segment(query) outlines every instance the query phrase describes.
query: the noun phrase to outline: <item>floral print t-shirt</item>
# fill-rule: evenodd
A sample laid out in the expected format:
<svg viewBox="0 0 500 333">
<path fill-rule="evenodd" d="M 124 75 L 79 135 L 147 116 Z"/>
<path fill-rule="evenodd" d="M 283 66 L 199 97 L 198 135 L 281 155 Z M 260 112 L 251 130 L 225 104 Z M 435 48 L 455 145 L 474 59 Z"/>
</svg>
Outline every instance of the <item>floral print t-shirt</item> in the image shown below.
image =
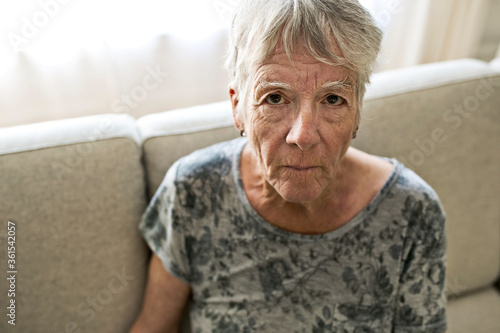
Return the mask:
<svg viewBox="0 0 500 333">
<path fill-rule="evenodd" d="M 242 149 L 247 142 L 244 137 L 197 151 L 179 160 L 172 166 L 145 212 L 139 228 L 148 244 L 172 275 L 190 284 L 192 291 L 190 311 L 191 325 L 193 333 L 212 332 L 305 332 L 372 333 L 407 332 L 443 333 L 446 328 L 445 305 L 445 215 L 436 193 L 419 177 L 396 160 L 390 160 L 394 165 L 393 173 L 371 203 L 348 223 L 333 231 L 317 235 L 304 235 L 283 230 L 264 220 L 250 205 L 243 189 L 240 172 L 240 158 Z"/>
</svg>

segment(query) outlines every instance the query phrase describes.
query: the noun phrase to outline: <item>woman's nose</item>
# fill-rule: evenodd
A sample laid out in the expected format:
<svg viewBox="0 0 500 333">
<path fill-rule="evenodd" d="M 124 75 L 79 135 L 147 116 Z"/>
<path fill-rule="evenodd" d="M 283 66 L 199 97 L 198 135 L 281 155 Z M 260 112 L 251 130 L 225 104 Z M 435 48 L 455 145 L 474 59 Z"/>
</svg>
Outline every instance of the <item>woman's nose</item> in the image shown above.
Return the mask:
<svg viewBox="0 0 500 333">
<path fill-rule="evenodd" d="M 311 106 L 306 108 L 301 108 L 296 114 L 295 118 L 292 123 L 286 138 L 286 142 L 291 145 L 296 145 L 302 150 L 307 150 L 313 147 L 320 141 L 320 136 L 318 127 L 316 121 L 315 113 Z"/>
</svg>

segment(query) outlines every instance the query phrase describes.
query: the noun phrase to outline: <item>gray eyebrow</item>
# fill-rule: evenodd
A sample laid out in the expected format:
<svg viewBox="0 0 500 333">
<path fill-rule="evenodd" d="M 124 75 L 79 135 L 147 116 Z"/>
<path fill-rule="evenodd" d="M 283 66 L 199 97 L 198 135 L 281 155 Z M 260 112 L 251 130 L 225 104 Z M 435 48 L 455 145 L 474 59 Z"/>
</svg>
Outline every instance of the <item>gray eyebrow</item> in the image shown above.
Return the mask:
<svg viewBox="0 0 500 333">
<path fill-rule="evenodd" d="M 334 81 L 328 82 L 322 85 L 321 84 L 321 88 L 325 90 L 332 89 L 345 89 L 350 90 L 354 89 L 354 84 L 348 79 L 343 79 L 345 80 L 338 81 Z"/>
<path fill-rule="evenodd" d="M 276 81 L 264 81 L 264 80 L 259 82 L 259 86 L 260 86 L 264 89 L 274 88 L 281 89 L 286 89 L 291 90 L 292 88 L 292 86 L 290 84 L 282 82 Z"/>
</svg>

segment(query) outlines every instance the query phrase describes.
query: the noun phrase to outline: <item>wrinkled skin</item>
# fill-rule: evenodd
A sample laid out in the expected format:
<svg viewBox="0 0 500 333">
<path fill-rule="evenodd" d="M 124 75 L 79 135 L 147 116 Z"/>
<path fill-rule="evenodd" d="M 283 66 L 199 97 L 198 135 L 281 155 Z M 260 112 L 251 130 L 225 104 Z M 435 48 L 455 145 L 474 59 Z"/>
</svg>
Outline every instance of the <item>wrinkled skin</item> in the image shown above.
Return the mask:
<svg viewBox="0 0 500 333">
<path fill-rule="evenodd" d="M 359 124 L 355 74 L 345 67 L 326 64 L 300 52 L 294 52 L 291 61 L 285 53 L 278 48 L 265 62 L 251 69 L 244 105 L 238 105 L 240 92 L 230 86 L 231 101 L 233 105 L 235 126 L 239 129 L 244 129 L 249 141 L 242 154 L 242 177 L 249 202 L 263 217 L 286 229 L 295 230 L 289 223 L 299 225 L 313 221 L 323 225 L 319 230 L 312 226 L 307 232 L 314 233 L 331 229 L 346 222 L 364 207 L 382 186 L 390 171 L 385 161 L 385 172 L 367 172 L 366 165 L 371 164 L 369 170 L 379 170 L 381 162 L 374 162 L 374 158 L 349 148 L 353 135 Z M 365 191 L 364 195 L 353 198 L 359 191 Z M 365 189 L 359 188 L 360 183 L 365 182 Z M 281 217 L 276 216 L 278 210 Z"/>
<path fill-rule="evenodd" d="M 250 140 L 252 152 L 265 179 L 285 200 L 292 202 L 307 202 L 319 199 L 328 194 L 341 160 L 349 146 L 353 133 L 358 125 L 357 106 L 354 76 L 346 69 L 340 66 L 333 66 L 320 62 L 312 57 L 294 53 L 292 64 L 285 53 L 274 54 L 265 64 L 258 67 L 250 77 L 251 82 L 247 98 L 248 102 L 245 108 L 245 120 L 243 126 Z"/>
</svg>

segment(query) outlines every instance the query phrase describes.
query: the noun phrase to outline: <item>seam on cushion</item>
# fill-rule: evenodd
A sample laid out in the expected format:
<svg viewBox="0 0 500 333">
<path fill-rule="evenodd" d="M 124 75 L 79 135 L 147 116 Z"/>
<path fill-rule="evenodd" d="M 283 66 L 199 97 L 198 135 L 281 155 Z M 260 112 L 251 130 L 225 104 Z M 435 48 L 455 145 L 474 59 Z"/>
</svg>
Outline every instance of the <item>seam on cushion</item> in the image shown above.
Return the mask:
<svg viewBox="0 0 500 333">
<path fill-rule="evenodd" d="M 232 119 L 213 123 L 215 122 L 210 122 L 209 124 L 205 124 L 196 126 L 189 126 L 189 125 L 185 128 L 176 129 L 154 130 L 148 129 L 144 130 L 140 125 L 139 127 L 139 131 L 145 142 L 149 139 L 154 137 L 175 135 L 190 134 L 196 132 L 208 131 L 216 129 L 231 127 L 233 126 Z M 186 120 L 186 124 L 189 124 L 190 120 Z"/>
<path fill-rule="evenodd" d="M 148 135 L 147 138 L 143 139 L 142 143 L 142 147 L 144 147 L 147 142 L 152 139 L 170 136 L 174 137 L 175 136 L 179 136 L 191 134 L 196 133 L 200 133 L 229 128 L 233 127 L 232 123 L 231 125 L 220 126 L 220 123 L 218 127 L 216 127 L 216 126 L 208 128 L 200 129 L 197 127 L 184 131 L 176 131 L 178 132 L 173 131 L 170 133 L 166 131 L 161 133 L 159 131 L 153 135 Z"/>
<path fill-rule="evenodd" d="M 425 86 L 419 87 L 415 87 L 412 89 L 390 92 L 385 92 L 377 94 L 374 93 L 374 97 L 367 97 L 363 102 L 368 102 L 373 100 L 377 100 L 393 96 L 397 96 L 410 93 L 429 90 L 438 88 L 443 87 L 447 87 L 452 86 L 457 84 L 468 83 L 479 80 L 486 80 L 492 78 L 500 78 L 500 73 L 491 73 L 486 75 L 484 74 L 473 77 L 469 77 L 465 80 L 460 80 L 452 81 L 444 83 L 440 83 L 430 84 Z"/>
<path fill-rule="evenodd" d="M 224 127 L 231 127 L 233 123 L 230 101 L 226 100 L 207 104 L 196 105 L 185 108 L 171 110 L 155 114 L 151 114 L 137 119 L 137 126 L 143 138 L 148 138 L 158 136 L 184 134 L 200 131 L 204 131 Z M 155 125 L 160 122 L 160 127 Z M 193 116 L 198 116 L 194 120 Z"/>
<path fill-rule="evenodd" d="M 81 137 L 73 137 L 65 139 L 61 139 L 61 138 L 43 141 L 39 143 L 25 145 L 16 147 L 8 148 L 0 150 L 0 156 L 29 151 L 39 150 L 49 148 L 53 148 L 62 147 L 70 145 L 91 143 L 108 140 L 117 139 L 125 139 L 129 140 L 134 143 L 139 147 L 141 147 L 143 138 L 134 123 L 133 133 L 117 133 L 114 135 L 104 136 L 100 138 L 93 140 L 88 137 L 83 138 Z"/>
<path fill-rule="evenodd" d="M 199 132 L 208 131 L 216 129 L 232 127 L 232 123 L 228 123 L 227 121 L 223 122 L 207 125 L 196 126 L 183 129 L 175 129 L 167 130 L 159 131 L 161 130 L 151 131 L 147 136 L 147 140 L 153 137 L 175 135 L 190 134 L 194 132 Z"/>
<path fill-rule="evenodd" d="M 48 146 L 46 145 L 41 145 L 37 147 L 32 147 L 21 150 L 15 150 L 3 152 L 0 152 L 0 158 L 3 156 L 7 156 L 19 154 L 36 151 L 40 151 L 48 149 L 57 149 L 62 147 L 73 146 L 75 145 L 100 142 L 114 140 L 123 140 L 128 141 L 133 143 L 138 150 L 138 152 L 142 154 L 141 143 L 139 143 L 135 140 L 131 138 L 127 137 L 115 137 L 113 138 L 106 138 L 99 140 L 89 141 L 69 142 L 64 144 Z M 90 154 L 86 156 L 90 156 Z"/>
</svg>

